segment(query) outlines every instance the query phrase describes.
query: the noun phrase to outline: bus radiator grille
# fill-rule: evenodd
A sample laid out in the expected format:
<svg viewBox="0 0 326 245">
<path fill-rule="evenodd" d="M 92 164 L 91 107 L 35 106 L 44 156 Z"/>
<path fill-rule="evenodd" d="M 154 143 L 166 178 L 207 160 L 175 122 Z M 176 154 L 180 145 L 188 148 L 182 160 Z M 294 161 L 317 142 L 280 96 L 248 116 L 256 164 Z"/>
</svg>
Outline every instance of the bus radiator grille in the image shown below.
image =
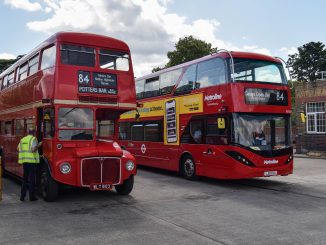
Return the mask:
<svg viewBox="0 0 326 245">
<path fill-rule="evenodd" d="M 120 180 L 121 171 L 120 162 L 120 158 L 86 158 L 81 160 L 81 180 L 82 186 L 89 186 L 90 184 L 99 183 L 117 184 Z"/>
</svg>

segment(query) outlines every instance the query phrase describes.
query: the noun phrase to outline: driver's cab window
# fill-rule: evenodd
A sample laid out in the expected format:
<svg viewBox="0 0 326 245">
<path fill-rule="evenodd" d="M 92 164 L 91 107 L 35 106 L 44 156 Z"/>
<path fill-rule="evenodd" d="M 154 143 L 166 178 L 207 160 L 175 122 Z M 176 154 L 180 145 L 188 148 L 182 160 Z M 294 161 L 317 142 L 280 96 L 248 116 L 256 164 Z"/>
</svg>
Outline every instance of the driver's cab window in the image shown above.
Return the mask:
<svg viewBox="0 0 326 245">
<path fill-rule="evenodd" d="M 119 115 L 111 110 L 109 109 L 102 109 L 102 108 L 96 110 L 96 137 L 99 138 L 106 138 L 111 139 L 114 137 L 115 133 L 116 122 L 119 117 Z"/>
<path fill-rule="evenodd" d="M 115 124 L 114 120 L 97 120 L 96 127 L 96 136 L 99 137 L 103 137 L 112 138 L 114 135 L 114 128 Z"/>
</svg>

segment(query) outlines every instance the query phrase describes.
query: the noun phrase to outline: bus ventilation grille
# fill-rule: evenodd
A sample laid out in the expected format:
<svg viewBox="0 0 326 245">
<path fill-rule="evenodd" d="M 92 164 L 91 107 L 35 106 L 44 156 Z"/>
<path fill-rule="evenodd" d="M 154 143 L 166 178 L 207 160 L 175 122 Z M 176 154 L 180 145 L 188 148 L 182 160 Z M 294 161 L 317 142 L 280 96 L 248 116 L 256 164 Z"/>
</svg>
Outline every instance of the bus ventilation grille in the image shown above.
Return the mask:
<svg viewBox="0 0 326 245">
<path fill-rule="evenodd" d="M 88 186 L 91 184 L 97 184 L 101 183 L 112 184 L 118 184 L 120 181 L 121 168 L 120 167 L 120 158 L 86 158 L 81 161 L 82 178 L 81 180 L 83 186 Z"/>
<path fill-rule="evenodd" d="M 79 102 L 84 103 L 88 103 L 105 104 L 117 104 L 117 98 L 104 97 L 88 96 L 79 96 Z"/>
</svg>

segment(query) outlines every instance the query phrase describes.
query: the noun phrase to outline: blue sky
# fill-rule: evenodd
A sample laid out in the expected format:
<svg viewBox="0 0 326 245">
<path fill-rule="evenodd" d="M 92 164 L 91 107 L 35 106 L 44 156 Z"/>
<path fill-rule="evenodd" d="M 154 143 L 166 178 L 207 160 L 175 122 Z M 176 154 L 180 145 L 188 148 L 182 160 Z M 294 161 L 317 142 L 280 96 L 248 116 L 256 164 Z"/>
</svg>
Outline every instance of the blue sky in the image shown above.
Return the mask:
<svg viewBox="0 0 326 245">
<path fill-rule="evenodd" d="M 178 39 L 190 34 L 205 41 L 212 43 L 214 47 L 263 53 L 287 59 L 288 54 L 296 52 L 296 48 L 310 41 L 320 41 L 326 44 L 326 1 L 317 0 L 311 1 L 295 0 L 268 0 L 203 0 L 199 1 L 189 0 L 68 0 L 0 0 L 0 18 L 2 25 L 2 34 L 0 38 L 0 58 L 12 57 L 26 53 L 55 32 L 67 30 L 98 33 L 122 39 L 128 43 L 131 49 L 136 76 L 145 75 L 154 67 L 167 63 L 166 53 L 174 48 L 174 44 Z"/>
</svg>

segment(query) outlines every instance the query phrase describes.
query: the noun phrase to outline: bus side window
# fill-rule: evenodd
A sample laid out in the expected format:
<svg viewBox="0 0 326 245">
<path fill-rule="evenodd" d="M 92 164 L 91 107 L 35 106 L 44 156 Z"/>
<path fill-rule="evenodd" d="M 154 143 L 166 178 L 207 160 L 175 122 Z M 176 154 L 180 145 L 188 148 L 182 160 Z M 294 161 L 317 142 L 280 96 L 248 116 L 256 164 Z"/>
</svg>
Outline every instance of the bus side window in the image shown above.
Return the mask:
<svg viewBox="0 0 326 245">
<path fill-rule="evenodd" d="M 16 119 L 15 122 L 15 135 L 18 136 L 23 136 L 24 134 L 24 120 L 22 119 Z"/>
<path fill-rule="evenodd" d="M 10 121 L 6 121 L 5 124 L 5 134 L 8 135 L 12 135 L 12 122 Z"/>
<path fill-rule="evenodd" d="M 188 124 L 186 128 L 184 130 L 181 137 L 181 143 L 198 144 L 204 143 L 203 142 L 203 125 L 202 120 L 196 119 L 198 120 L 191 120 Z"/>
</svg>

